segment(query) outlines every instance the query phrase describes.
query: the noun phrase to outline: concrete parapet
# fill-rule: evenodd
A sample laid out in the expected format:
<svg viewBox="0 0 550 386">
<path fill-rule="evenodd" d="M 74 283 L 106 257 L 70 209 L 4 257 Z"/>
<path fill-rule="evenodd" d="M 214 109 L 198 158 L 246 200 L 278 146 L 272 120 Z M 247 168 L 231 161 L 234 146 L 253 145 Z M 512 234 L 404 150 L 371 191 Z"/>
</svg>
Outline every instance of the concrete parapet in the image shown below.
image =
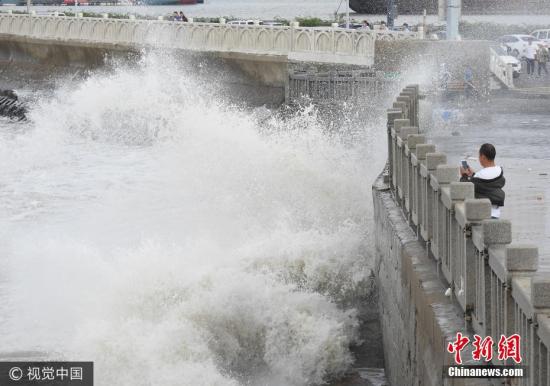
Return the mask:
<svg viewBox="0 0 550 386">
<path fill-rule="evenodd" d="M 402 140 L 402 141 L 407 142 L 408 140 L 408 136 L 410 135 L 414 135 L 419 133 L 419 128 L 417 127 L 405 126 L 407 127 L 402 127 L 399 132 L 398 135 Z"/>
<path fill-rule="evenodd" d="M 447 158 L 446 154 L 442 153 L 435 153 L 431 152 L 426 154 L 426 168 L 430 171 L 435 171 L 438 165 L 444 164 L 447 162 Z"/>
<path fill-rule="evenodd" d="M 394 102 L 393 104 L 393 108 L 396 109 L 400 109 L 403 113 L 405 117 L 408 117 L 409 113 L 408 104 L 404 102 Z M 410 122 L 409 124 L 406 126 L 410 126 Z"/>
<path fill-rule="evenodd" d="M 536 271 L 538 268 L 538 259 L 539 255 L 537 246 L 531 245 L 521 245 L 518 244 L 506 246 L 505 251 L 506 270 L 510 271 Z"/>
<path fill-rule="evenodd" d="M 399 109 L 388 109 L 387 112 L 388 123 L 388 127 L 393 127 L 395 119 L 402 119 L 403 115 L 402 111 Z"/>
<path fill-rule="evenodd" d="M 467 222 L 479 222 L 487 219 L 491 217 L 491 204 L 490 200 L 486 199 L 466 199 L 464 202 L 464 211 Z"/>
<path fill-rule="evenodd" d="M 418 144 L 416 147 L 416 157 L 419 161 L 424 160 L 426 160 L 426 155 L 429 153 L 434 153 L 436 149 L 435 145 L 431 144 Z"/>
<path fill-rule="evenodd" d="M 399 133 L 402 128 L 406 127 L 410 127 L 410 120 L 408 119 L 395 119 L 394 122 L 394 129 L 396 133 Z"/>
<path fill-rule="evenodd" d="M 469 182 L 450 182 L 450 196 L 451 200 L 462 200 L 473 199 L 475 195 L 475 188 L 473 183 Z"/>
<path fill-rule="evenodd" d="M 534 275 L 531 279 L 531 300 L 533 307 L 540 308 L 550 308 L 550 273 L 539 273 Z"/>
<path fill-rule="evenodd" d="M 412 151 L 416 151 L 417 146 L 420 144 L 425 144 L 426 140 L 425 136 L 420 134 L 413 134 L 408 136 L 407 140 L 407 144 L 410 150 Z"/>
<path fill-rule="evenodd" d="M 435 174 L 438 184 L 442 185 L 443 184 L 449 184 L 456 181 L 458 178 L 458 167 L 451 165 L 437 165 L 436 169 Z"/>
<path fill-rule="evenodd" d="M 489 219 L 482 222 L 483 236 L 485 245 L 500 244 L 507 244 L 511 243 L 512 239 L 512 234 L 511 223 L 509 220 L 505 220 Z M 489 209 L 489 218 L 490 216 L 490 207 Z"/>
</svg>

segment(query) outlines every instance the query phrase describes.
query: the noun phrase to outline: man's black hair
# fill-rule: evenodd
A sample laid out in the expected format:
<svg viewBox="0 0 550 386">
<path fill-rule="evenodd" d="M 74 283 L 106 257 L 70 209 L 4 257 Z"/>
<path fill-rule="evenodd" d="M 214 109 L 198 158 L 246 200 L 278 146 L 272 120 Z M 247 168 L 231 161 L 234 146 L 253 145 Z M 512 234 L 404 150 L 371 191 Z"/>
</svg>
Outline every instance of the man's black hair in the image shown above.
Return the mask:
<svg viewBox="0 0 550 386">
<path fill-rule="evenodd" d="M 492 144 L 486 143 L 480 147 L 479 153 L 480 155 L 484 155 L 489 161 L 494 161 L 494 160 L 496 156 L 496 151 L 495 147 Z"/>
</svg>

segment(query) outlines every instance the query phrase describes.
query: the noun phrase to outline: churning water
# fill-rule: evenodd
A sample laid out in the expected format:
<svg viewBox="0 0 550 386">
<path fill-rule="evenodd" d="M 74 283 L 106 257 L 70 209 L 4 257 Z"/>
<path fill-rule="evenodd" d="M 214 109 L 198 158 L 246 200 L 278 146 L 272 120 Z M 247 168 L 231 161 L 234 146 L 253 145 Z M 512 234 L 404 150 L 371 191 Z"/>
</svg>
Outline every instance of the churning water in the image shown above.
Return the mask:
<svg viewBox="0 0 550 386">
<path fill-rule="evenodd" d="M 370 183 L 383 166 L 383 126 L 367 122 L 347 130 L 329 131 L 312 107 L 295 113 L 258 118 L 254 111 L 232 106 L 217 98 L 215 91 L 162 55 L 150 54 L 133 66 L 122 65 L 112 72 L 92 73 L 81 81 L 58 86 L 53 92 L 38 97 L 27 124 L 2 124 L 0 135 L 0 350 L 5 357 L 24 351 L 40 352 L 46 358 L 95 361 L 98 385 L 304 385 L 321 383 L 344 372 L 354 360 L 348 346 L 357 341 L 359 321 L 352 300 L 368 296 L 371 261 L 369 253 Z"/>
</svg>

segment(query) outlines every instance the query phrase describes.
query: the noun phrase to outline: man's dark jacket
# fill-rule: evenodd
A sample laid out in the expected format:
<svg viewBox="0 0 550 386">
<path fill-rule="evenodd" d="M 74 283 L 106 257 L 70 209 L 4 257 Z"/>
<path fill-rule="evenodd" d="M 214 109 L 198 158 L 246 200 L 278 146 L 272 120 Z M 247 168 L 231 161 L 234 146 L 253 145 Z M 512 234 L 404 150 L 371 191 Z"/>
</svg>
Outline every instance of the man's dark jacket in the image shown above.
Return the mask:
<svg viewBox="0 0 550 386">
<path fill-rule="evenodd" d="M 483 179 L 476 177 L 463 176 L 460 181 L 463 182 L 471 182 L 474 184 L 475 194 L 475 198 L 481 199 L 482 198 L 486 198 L 490 200 L 492 205 L 498 206 L 500 207 L 504 206 L 505 197 L 505 193 L 503 190 L 506 181 L 504 177 L 502 167 L 501 170 L 501 174 L 497 177 L 493 179 Z"/>
</svg>

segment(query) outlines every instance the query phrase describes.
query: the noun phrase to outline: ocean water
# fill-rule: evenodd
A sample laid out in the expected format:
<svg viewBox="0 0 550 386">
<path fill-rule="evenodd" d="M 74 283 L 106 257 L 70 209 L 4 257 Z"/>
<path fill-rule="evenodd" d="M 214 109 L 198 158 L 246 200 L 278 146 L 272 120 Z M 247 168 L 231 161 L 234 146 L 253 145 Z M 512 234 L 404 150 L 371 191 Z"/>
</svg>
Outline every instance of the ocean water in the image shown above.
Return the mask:
<svg viewBox="0 0 550 386">
<path fill-rule="evenodd" d="M 374 119 L 332 131 L 311 105 L 291 113 L 256 114 L 256 110 L 235 106 L 219 98 L 215 85 L 207 85 L 170 56 L 151 52 L 138 63 L 114 65 L 112 70 L 91 71 L 81 80 L 59 79 L 51 90 L 21 90 L 22 95 L 33 100 L 28 123 L 0 122 L 0 357 L 30 356 L 40 358 L 94 361 L 97 385 L 312 385 L 338 377 L 354 363 L 349 346 L 358 341 L 359 320 L 354 302 L 369 297 L 372 261 L 370 244 L 371 214 L 370 184 L 384 166 L 384 125 Z"/>
<path fill-rule="evenodd" d="M 278 17 L 282 18 L 291 19 L 298 17 L 319 17 L 325 19 L 332 19 L 336 13 L 345 14 L 346 10 L 346 1 L 340 0 L 254 0 L 205 0 L 204 4 L 180 6 L 86 6 L 79 7 L 63 6 L 58 7 L 46 6 L 39 6 L 33 7 L 38 13 L 50 11 L 56 9 L 62 11 L 75 11 L 78 7 L 80 11 L 120 13 L 124 14 L 128 13 L 146 15 L 170 15 L 176 10 L 185 12 L 186 15 L 193 17 L 232 17 L 246 19 L 255 19 L 270 20 Z M 468 21 L 485 21 L 502 24 L 548 24 L 548 15 L 472 15 L 462 17 Z M 402 15 L 397 18 L 397 24 L 406 22 L 410 24 L 422 22 L 422 15 Z M 351 14 L 354 19 L 385 20 L 385 15 L 357 15 L 352 10 Z M 431 15 L 426 19 L 430 24 L 438 21 L 436 15 Z M 0 9 L 16 9 L 25 10 L 26 7 L 5 6 Z"/>
</svg>

